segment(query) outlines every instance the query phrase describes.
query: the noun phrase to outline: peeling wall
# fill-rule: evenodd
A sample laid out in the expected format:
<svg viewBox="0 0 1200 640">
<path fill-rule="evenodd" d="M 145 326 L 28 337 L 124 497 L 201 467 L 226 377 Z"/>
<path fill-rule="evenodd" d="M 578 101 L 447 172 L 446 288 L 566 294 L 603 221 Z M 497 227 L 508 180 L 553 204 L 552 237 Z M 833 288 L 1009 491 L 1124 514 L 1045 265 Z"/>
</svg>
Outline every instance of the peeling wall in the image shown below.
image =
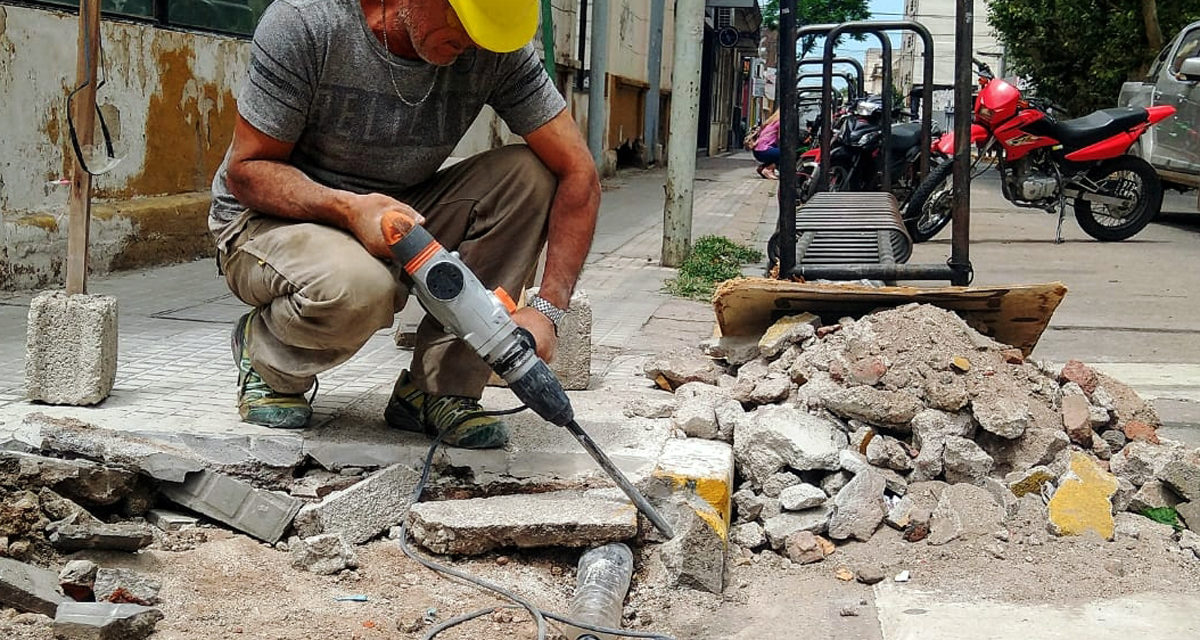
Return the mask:
<svg viewBox="0 0 1200 640">
<path fill-rule="evenodd" d="M 235 90 L 245 73 L 248 57 L 248 42 L 229 38 L 157 29 L 147 25 L 103 21 L 101 29 L 108 80 L 96 98 L 111 129 L 121 164 L 93 182 L 97 200 L 181 193 L 206 190 L 231 136 L 235 113 Z M 0 149 L 0 173 L 5 181 L 0 190 L 0 209 L 7 216 L 34 212 L 57 215 L 66 209 L 67 186 L 52 183 L 70 175 L 70 147 L 64 100 L 74 81 L 76 17 L 72 14 L 20 7 L 5 7 L 6 25 L 0 37 L 0 122 L 6 143 Z"/>
</svg>

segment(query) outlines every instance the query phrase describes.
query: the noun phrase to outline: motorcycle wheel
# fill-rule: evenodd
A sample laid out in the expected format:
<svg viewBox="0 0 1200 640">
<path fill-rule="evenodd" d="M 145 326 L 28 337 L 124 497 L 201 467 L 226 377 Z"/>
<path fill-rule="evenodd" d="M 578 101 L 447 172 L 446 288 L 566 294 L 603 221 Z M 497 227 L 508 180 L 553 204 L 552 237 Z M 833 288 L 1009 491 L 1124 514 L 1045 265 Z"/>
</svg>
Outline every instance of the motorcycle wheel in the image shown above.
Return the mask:
<svg viewBox="0 0 1200 640">
<path fill-rule="evenodd" d="M 1132 199 L 1132 204 L 1117 207 L 1076 198 L 1074 205 L 1076 220 L 1085 233 L 1099 241 L 1123 241 L 1137 234 L 1157 215 L 1161 207 L 1163 192 L 1160 179 L 1151 165 L 1144 160 L 1130 155 L 1123 155 L 1103 162 L 1089 172 L 1088 177 L 1100 187 L 1098 194 Z"/>
<path fill-rule="evenodd" d="M 914 243 L 924 242 L 932 238 L 948 224 L 952 216 L 953 191 L 952 178 L 953 162 L 948 160 L 932 169 L 913 194 L 904 215 L 905 225 Z"/>
</svg>

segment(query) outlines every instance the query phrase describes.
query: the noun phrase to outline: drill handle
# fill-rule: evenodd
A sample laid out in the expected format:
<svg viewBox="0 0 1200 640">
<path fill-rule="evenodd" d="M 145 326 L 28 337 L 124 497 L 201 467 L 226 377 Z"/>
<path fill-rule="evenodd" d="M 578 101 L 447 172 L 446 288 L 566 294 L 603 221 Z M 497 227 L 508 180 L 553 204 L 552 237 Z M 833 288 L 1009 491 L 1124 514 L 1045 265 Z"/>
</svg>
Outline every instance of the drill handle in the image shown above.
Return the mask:
<svg viewBox="0 0 1200 640">
<path fill-rule="evenodd" d="M 416 223 L 408 216 L 398 211 L 390 211 L 385 213 L 381 221 L 381 228 L 385 241 L 391 249 L 394 258 L 409 276 L 413 274 L 442 247 L 428 231 Z"/>
</svg>

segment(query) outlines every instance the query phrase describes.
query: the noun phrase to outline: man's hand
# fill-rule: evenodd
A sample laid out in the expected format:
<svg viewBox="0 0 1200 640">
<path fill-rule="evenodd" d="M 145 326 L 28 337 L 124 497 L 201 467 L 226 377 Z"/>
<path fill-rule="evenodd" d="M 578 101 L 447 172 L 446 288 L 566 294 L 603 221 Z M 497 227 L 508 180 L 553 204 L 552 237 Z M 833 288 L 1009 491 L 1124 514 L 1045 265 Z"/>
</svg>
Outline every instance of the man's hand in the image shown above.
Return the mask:
<svg viewBox="0 0 1200 640">
<path fill-rule="evenodd" d="M 384 214 L 391 212 L 396 212 L 409 222 L 409 230 L 413 226 L 423 224 L 425 220 L 415 209 L 391 197 L 376 193 L 355 195 L 349 200 L 346 218 L 346 227 L 371 254 L 378 258 L 388 260 L 392 259 L 392 253 L 383 236 L 382 225 Z"/>
<path fill-rule="evenodd" d="M 514 312 L 512 316 L 517 325 L 529 331 L 533 336 L 536 344 L 538 356 L 547 363 L 552 362 L 557 348 L 557 338 L 554 324 L 542 313 L 530 307 L 523 307 Z"/>
</svg>

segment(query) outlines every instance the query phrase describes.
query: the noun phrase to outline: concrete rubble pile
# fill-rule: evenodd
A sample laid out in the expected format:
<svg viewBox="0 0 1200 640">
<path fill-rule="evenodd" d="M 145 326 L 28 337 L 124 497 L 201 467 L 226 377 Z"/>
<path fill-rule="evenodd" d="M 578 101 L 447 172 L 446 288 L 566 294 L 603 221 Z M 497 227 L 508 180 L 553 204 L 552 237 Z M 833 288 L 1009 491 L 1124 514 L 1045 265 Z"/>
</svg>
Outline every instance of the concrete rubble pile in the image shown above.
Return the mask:
<svg viewBox="0 0 1200 640">
<path fill-rule="evenodd" d="M 1110 540 L 1156 526 L 1178 548 L 1200 554 L 1200 452 L 1158 437 L 1159 418 L 1129 387 L 1074 360 L 1057 370 L 1025 359 L 1019 350 L 986 338 L 954 313 L 929 305 L 913 304 L 827 325 L 811 313 L 782 318 L 762 336 L 716 338 L 694 350 L 664 354 L 647 360 L 644 374 L 676 398 L 666 411 L 661 400 L 641 398 L 627 407 L 629 415 L 669 415 L 675 427 L 688 436 L 732 443 L 738 477 L 729 540 L 733 557 L 773 551 L 801 564 L 821 561 L 848 540 L 867 541 L 885 526 L 900 530 L 907 542 L 937 545 L 986 535 L 1002 541 L 1024 528 L 1053 536 L 1094 535 Z M 1169 522 L 1177 516 L 1176 531 L 1152 521 Z"/>
</svg>

